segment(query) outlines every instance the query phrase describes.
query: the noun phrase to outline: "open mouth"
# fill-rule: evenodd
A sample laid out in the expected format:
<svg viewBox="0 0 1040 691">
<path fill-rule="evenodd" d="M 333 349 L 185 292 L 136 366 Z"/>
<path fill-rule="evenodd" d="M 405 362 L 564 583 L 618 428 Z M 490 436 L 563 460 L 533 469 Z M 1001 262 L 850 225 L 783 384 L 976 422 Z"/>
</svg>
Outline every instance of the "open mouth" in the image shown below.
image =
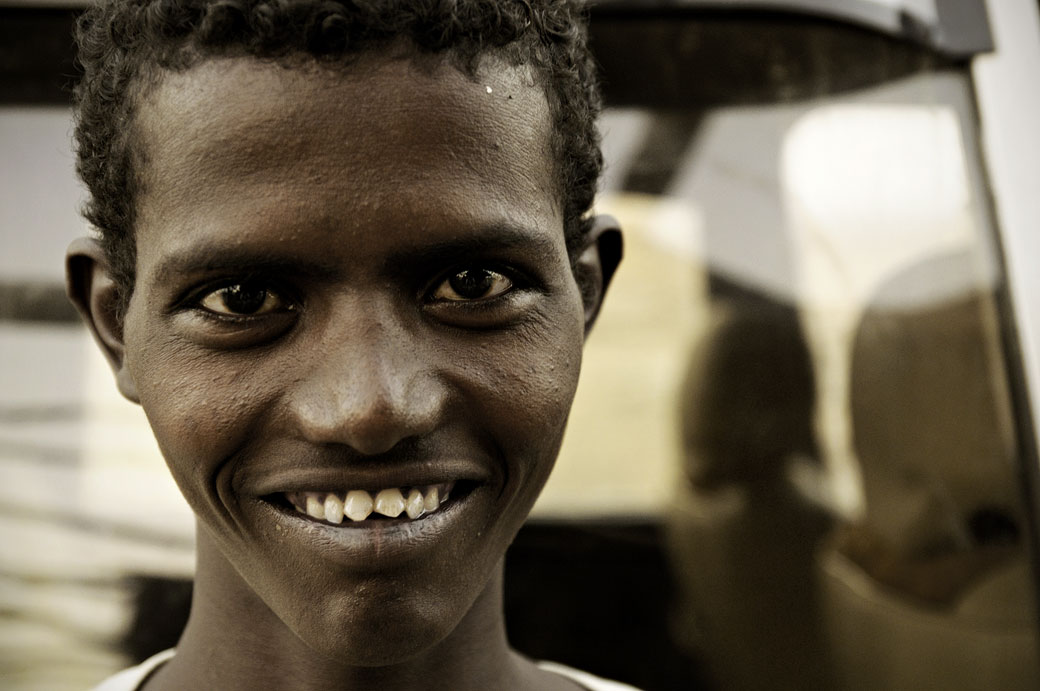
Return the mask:
<svg viewBox="0 0 1040 691">
<path fill-rule="evenodd" d="M 274 503 L 297 514 L 325 524 L 363 526 L 370 523 L 387 521 L 404 522 L 419 520 L 442 511 L 449 504 L 462 498 L 472 489 L 472 483 L 460 481 L 418 486 L 391 487 L 376 490 L 320 491 L 302 491 L 281 493 L 267 497 Z"/>
</svg>

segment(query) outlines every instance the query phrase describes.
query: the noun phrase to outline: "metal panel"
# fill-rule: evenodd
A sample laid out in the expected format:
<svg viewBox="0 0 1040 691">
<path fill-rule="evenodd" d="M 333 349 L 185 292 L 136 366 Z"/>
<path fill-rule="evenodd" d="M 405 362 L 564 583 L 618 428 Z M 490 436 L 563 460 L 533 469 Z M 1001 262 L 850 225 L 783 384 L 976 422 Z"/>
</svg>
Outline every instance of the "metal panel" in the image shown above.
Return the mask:
<svg viewBox="0 0 1040 691">
<path fill-rule="evenodd" d="M 724 10 L 792 13 L 859 24 L 877 31 L 923 44 L 949 56 L 964 57 L 992 50 L 993 46 L 983 0 L 599 0 L 591 3 L 595 7 L 641 12 L 694 10 L 715 11 Z"/>
<path fill-rule="evenodd" d="M 995 55 L 978 57 L 973 66 L 982 135 L 982 148 L 992 188 L 992 197 L 1003 246 L 1014 328 L 1008 339 L 1013 356 L 1012 365 L 1019 365 L 1017 387 L 1021 449 L 1031 463 L 1024 477 L 1035 514 L 1040 508 L 1040 466 L 1037 461 L 1037 431 L 1040 427 L 1040 275 L 1035 268 L 1040 255 L 1040 197 L 1037 193 L 1037 182 L 1040 177 L 1040 104 L 1037 76 L 1040 72 L 1040 17 L 1036 3 L 1025 1 L 1012 3 L 999 0 L 989 4 L 998 49 Z M 1040 523 L 1033 528 L 1040 534 Z"/>
</svg>

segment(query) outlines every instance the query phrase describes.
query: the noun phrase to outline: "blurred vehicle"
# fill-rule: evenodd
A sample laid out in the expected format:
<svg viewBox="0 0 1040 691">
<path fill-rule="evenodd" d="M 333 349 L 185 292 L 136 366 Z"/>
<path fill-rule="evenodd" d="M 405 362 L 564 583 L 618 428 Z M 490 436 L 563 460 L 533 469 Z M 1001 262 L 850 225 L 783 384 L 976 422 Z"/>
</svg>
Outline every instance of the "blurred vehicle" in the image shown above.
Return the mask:
<svg viewBox="0 0 1040 691">
<path fill-rule="evenodd" d="M 1040 274 L 1030 269 L 1040 255 L 1040 88 L 1040 11 L 1031 0 L 602 0 L 589 3 L 593 47 L 602 68 L 607 109 L 601 122 L 607 166 L 599 207 L 618 216 L 626 230 L 626 259 L 587 350 L 582 380 L 558 469 L 508 557 L 506 602 L 511 639 L 522 651 L 653 689 L 1030 689 L 1040 687 L 1036 557 L 1040 477 L 1036 438 L 1040 405 Z M 0 329 L 4 384 L 0 391 L 0 687 L 14 689 L 78 689 L 176 642 L 190 596 L 193 521 L 169 478 L 140 411 L 119 399 L 63 296 L 60 258 L 69 239 L 87 232 L 78 218 L 68 103 L 75 72 L 70 30 L 81 3 L 61 0 L 0 0 Z"/>
</svg>

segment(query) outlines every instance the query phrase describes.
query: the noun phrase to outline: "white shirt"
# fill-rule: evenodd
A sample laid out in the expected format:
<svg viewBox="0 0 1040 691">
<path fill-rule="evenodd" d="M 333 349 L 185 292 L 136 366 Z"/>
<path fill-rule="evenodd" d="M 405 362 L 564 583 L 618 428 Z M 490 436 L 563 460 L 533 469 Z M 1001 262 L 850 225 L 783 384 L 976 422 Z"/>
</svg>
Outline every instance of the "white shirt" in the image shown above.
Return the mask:
<svg viewBox="0 0 1040 691">
<path fill-rule="evenodd" d="M 137 666 L 126 669 L 110 677 L 95 687 L 93 691 L 137 691 L 146 678 L 164 663 L 173 657 L 175 649 L 169 649 L 154 655 Z M 639 691 L 633 687 L 619 682 L 611 681 L 553 662 L 538 662 L 538 667 L 570 679 L 590 691 Z"/>
</svg>

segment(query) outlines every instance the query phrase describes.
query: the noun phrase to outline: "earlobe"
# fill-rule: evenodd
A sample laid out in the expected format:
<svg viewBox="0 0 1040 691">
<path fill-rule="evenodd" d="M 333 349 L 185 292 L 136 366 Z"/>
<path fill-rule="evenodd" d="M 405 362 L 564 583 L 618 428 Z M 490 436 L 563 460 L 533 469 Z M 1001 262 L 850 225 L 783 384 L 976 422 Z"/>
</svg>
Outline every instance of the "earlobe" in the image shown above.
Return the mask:
<svg viewBox="0 0 1040 691">
<path fill-rule="evenodd" d="M 66 288 L 67 294 L 92 334 L 113 370 L 118 388 L 124 397 L 133 402 L 139 403 L 136 386 L 126 366 L 120 289 L 111 276 L 106 259 L 99 243 L 92 238 L 79 238 L 69 246 L 66 256 Z"/>
<path fill-rule="evenodd" d="M 575 276 L 582 294 L 585 314 L 585 329 L 586 335 L 590 331 L 598 315 L 606 291 L 621 260 L 623 252 L 623 243 L 619 224 L 614 217 L 607 215 L 597 215 L 591 219 L 591 227 L 584 239 L 583 248 L 575 264 Z"/>
</svg>

